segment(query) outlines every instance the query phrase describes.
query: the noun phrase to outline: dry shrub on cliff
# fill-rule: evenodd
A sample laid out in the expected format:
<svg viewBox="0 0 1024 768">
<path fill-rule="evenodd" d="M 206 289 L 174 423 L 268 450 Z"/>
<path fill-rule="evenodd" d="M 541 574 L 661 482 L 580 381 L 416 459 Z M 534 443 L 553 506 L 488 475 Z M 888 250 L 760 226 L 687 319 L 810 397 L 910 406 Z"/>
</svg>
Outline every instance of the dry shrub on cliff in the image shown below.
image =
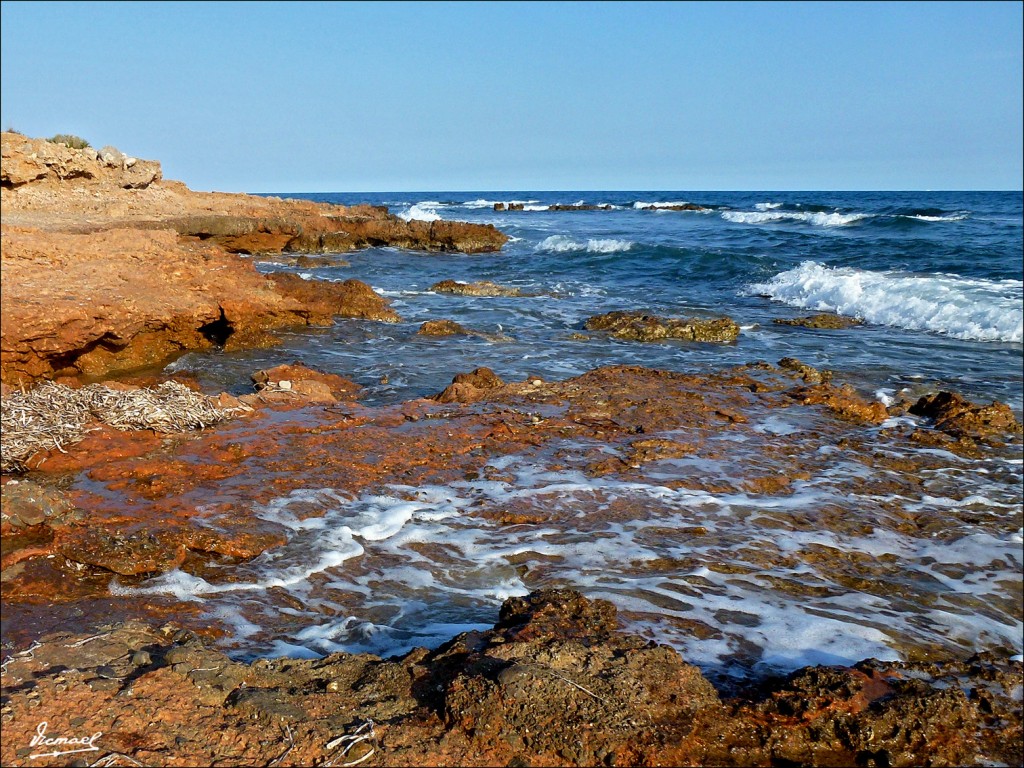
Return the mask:
<svg viewBox="0 0 1024 768">
<path fill-rule="evenodd" d="M 58 134 L 47 140 L 56 144 L 62 144 L 72 149 L 85 149 L 91 145 L 88 141 L 75 135 L 65 134 Z"/>
<path fill-rule="evenodd" d="M 4 472 L 24 472 L 26 460 L 40 450 L 58 450 L 81 439 L 89 429 L 89 423 L 98 422 L 123 430 L 150 429 L 160 432 L 177 432 L 204 427 L 230 418 L 238 409 L 219 409 L 209 397 L 193 391 L 178 382 L 168 381 L 154 388 L 123 390 L 97 384 L 75 389 L 49 381 L 27 392 L 16 392 L 3 398 L 0 408 L 2 420 L 2 436 L 0 440 L 0 468 Z"/>
</svg>

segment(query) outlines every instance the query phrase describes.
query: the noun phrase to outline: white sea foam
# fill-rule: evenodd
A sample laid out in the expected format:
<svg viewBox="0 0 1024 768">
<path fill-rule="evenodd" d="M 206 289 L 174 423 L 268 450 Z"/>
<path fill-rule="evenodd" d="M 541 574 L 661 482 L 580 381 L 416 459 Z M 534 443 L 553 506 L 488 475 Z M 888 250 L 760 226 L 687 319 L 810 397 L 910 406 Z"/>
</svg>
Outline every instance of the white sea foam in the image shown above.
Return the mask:
<svg viewBox="0 0 1024 768">
<path fill-rule="evenodd" d="M 413 205 L 405 211 L 398 213 L 397 216 L 406 221 L 416 220 L 423 221 L 436 221 L 442 219 L 436 209 L 442 206 L 441 202 L 433 201 L 422 201 Z"/>
<path fill-rule="evenodd" d="M 921 221 L 930 222 L 947 222 L 964 220 L 970 217 L 969 212 L 959 212 L 955 213 L 940 215 L 905 215 L 904 217 Z"/>
<path fill-rule="evenodd" d="M 759 224 L 789 221 L 801 222 L 817 226 L 828 227 L 847 226 L 873 216 L 866 213 L 851 213 L 797 212 L 765 210 L 763 211 L 725 211 L 721 214 L 723 219 L 734 223 Z"/>
<path fill-rule="evenodd" d="M 627 251 L 634 247 L 635 243 L 629 240 L 613 239 L 589 239 L 583 243 L 565 235 L 553 235 L 546 238 L 537 245 L 536 251 L 567 252 L 613 253 Z"/>
<path fill-rule="evenodd" d="M 764 202 L 755 204 L 755 209 L 762 211 L 767 211 L 776 209 L 781 207 L 784 204 L 780 202 Z"/>
<path fill-rule="evenodd" d="M 915 274 L 870 271 L 847 267 L 830 267 L 808 260 L 794 269 L 782 272 L 764 283 L 749 286 L 748 290 L 797 307 L 837 313 L 895 327 L 935 332 L 962 339 L 988 341 L 1021 342 L 1024 337 L 1024 283 L 1016 280 L 993 281 L 940 274 Z"/>
</svg>

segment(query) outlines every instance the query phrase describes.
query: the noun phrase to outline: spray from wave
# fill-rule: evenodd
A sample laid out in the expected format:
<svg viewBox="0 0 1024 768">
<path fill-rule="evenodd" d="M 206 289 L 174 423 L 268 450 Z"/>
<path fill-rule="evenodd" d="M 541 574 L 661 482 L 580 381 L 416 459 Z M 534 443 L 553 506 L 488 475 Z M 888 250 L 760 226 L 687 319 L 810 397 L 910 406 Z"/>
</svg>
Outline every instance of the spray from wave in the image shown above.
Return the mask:
<svg viewBox="0 0 1024 768">
<path fill-rule="evenodd" d="M 748 291 L 794 306 L 858 317 L 873 323 L 908 329 L 934 332 L 965 340 L 1020 342 L 1024 339 L 1024 282 L 1015 280 L 992 281 L 939 274 L 922 275 L 892 272 L 879 272 L 846 267 L 829 267 L 813 261 L 805 261 L 796 268 L 782 272 L 766 282 L 748 286 Z"/>
<path fill-rule="evenodd" d="M 442 219 L 435 209 L 443 204 L 436 201 L 424 201 L 415 204 L 405 211 L 397 214 L 398 217 L 406 221 L 416 220 L 423 221 L 436 221 Z"/>
</svg>

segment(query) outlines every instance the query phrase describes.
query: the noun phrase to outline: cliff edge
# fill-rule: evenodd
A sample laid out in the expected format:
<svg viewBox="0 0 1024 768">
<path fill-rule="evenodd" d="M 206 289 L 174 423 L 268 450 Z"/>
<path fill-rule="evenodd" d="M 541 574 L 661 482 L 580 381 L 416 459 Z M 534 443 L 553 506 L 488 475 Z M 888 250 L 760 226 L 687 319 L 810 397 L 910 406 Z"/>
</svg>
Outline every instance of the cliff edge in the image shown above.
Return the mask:
<svg viewBox="0 0 1024 768">
<path fill-rule="evenodd" d="M 159 162 L 131 157 L 111 147 L 80 148 L 6 131 L 0 138 L 0 201 L 2 205 L 2 321 L 0 325 L 0 381 L 20 385 L 53 378 L 95 378 L 144 366 L 161 364 L 190 349 L 273 344 L 269 329 L 296 324 L 328 324 L 335 315 L 395 322 L 399 317 L 366 285 L 353 279 L 343 284 L 296 281 L 289 275 L 263 275 L 238 254 L 340 253 L 371 246 L 392 246 L 426 251 L 489 252 L 499 250 L 508 238 L 492 226 L 449 221 L 405 221 L 376 206 L 343 206 L 240 194 L 194 192 L 181 182 L 164 180 Z"/>
</svg>

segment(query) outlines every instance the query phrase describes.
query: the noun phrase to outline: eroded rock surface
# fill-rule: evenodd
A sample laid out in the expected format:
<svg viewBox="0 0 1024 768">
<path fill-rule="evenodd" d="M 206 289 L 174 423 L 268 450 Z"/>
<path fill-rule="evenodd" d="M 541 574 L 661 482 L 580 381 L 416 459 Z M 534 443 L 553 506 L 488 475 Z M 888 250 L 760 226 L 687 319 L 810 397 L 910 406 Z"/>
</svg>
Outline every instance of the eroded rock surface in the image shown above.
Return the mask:
<svg viewBox="0 0 1024 768">
<path fill-rule="evenodd" d="M 338 286 L 281 275 L 269 279 L 234 254 L 333 253 L 384 245 L 432 251 L 490 252 L 499 249 L 508 238 L 492 226 L 446 221 L 404 221 L 380 207 L 323 205 L 307 201 L 192 191 L 179 182 L 162 180 L 158 164 L 131 158 L 109 147 L 97 152 L 3 132 L 2 229 L 3 310 L 0 337 L 0 380 L 22 385 L 44 378 L 91 378 L 166 363 L 184 351 L 214 347 L 268 346 L 277 342 L 267 331 L 287 325 L 330 323 L 334 316 L 397 321 L 398 317 L 368 286 L 349 281 Z"/>
<path fill-rule="evenodd" d="M 773 322 L 777 324 L 804 327 L 814 329 L 842 329 L 864 325 L 864 320 L 827 313 L 821 313 L 811 316 L 786 319 L 777 317 Z"/>
<path fill-rule="evenodd" d="M 587 330 L 608 331 L 614 338 L 646 342 L 667 339 L 679 339 L 688 341 L 726 343 L 734 341 L 739 336 L 739 325 L 729 318 L 697 319 L 665 318 L 638 311 L 615 311 L 589 318 L 584 325 Z"/>
<path fill-rule="evenodd" d="M 195 635 L 172 624 L 158 628 L 135 622 L 106 626 L 85 637 L 64 631 L 43 636 L 27 651 L 16 650 L 5 658 L 3 680 L 3 765 L 62 765 L 68 756 L 48 757 L 31 744 L 42 721 L 50 738 L 92 736 L 98 758 L 154 765 L 312 765 L 360 762 L 371 765 L 912 765 L 1019 764 L 1022 756 L 1020 707 L 1021 664 L 985 657 L 932 665 L 866 663 L 855 668 L 815 667 L 764 684 L 740 697 L 725 699 L 673 650 L 618 631 L 614 606 L 567 589 L 549 589 L 506 601 L 492 630 L 462 634 L 434 650 L 419 648 L 397 659 L 339 653 L 313 660 L 271 659 L 242 664 L 204 646 Z"/>
</svg>

